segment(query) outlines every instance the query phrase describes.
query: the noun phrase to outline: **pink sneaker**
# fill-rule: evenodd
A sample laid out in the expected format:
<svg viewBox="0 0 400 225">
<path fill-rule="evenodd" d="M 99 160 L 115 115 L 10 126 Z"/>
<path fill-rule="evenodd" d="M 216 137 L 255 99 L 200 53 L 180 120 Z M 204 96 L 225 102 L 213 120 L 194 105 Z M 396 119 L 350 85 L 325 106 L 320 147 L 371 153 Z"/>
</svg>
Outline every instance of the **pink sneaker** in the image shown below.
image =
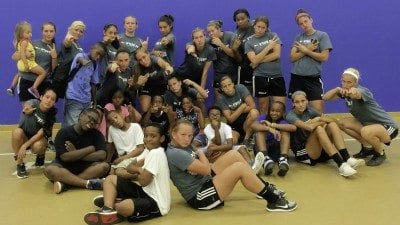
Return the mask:
<svg viewBox="0 0 400 225">
<path fill-rule="evenodd" d="M 28 92 L 34 96 L 35 98 L 39 99 L 40 98 L 40 94 L 39 94 L 38 90 L 32 87 L 28 89 Z"/>
</svg>

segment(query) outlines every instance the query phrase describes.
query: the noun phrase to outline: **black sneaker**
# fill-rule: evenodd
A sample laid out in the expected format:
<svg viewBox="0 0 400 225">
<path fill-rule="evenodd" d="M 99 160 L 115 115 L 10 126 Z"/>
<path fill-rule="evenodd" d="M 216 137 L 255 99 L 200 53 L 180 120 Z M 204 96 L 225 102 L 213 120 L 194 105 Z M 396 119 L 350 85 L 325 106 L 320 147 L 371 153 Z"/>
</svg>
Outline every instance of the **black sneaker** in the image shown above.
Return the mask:
<svg viewBox="0 0 400 225">
<path fill-rule="evenodd" d="M 20 164 L 18 164 L 17 167 L 17 177 L 21 179 L 27 178 L 28 176 L 28 172 L 27 174 L 26 168 L 24 163 Z"/>
<path fill-rule="evenodd" d="M 274 165 L 275 164 L 274 161 L 267 156 L 266 156 L 264 160 L 264 173 L 266 176 L 271 175 L 273 171 Z"/>
<path fill-rule="evenodd" d="M 267 188 L 272 191 L 275 195 L 277 195 L 281 198 L 286 196 L 286 192 L 282 190 L 277 188 L 274 184 L 269 183 Z"/>
<path fill-rule="evenodd" d="M 95 196 L 93 199 L 93 204 L 98 207 L 101 208 L 104 206 L 104 196 L 102 195 L 97 195 L 99 196 Z"/>
<path fill-rule="evenodd" d="M 44 154 L 42 155 L 38 155 L 40 154 L 36 155 L 36 158 L 34 166 L 39 167 L 44 166 L 45 159 L 45 155 Z"/>
<path fill-rule="evenodd" d="M 102 208 L 104 205 L 104 197 L 103 195 L 99 195 L 95 197 L 94 196 L 93 203 L 94 205 L 100 208 Z M 118 203 L 122 201 L 122 199 L 120 198 L 116 198 L 115 201 L 115 203 Z"/>
<path fill-rule="evenodd" d="M 378 166 L 382 164 L 386 159 L 386 156 L 384 152 L 382 155 L 378 153 L 375 153 L 372 158 L 368 161 L 367 161 L 366 165 L 369 166 Z"/>
<path fill-rule="evenodd" d="M 375 152 L 373 148 L 368 148 L 362 147 L 359 153 L 358 153 L 352 156 L 355 158 L 365 158 L 369 156 L 374 154 Z"/>
<path fill-rule="evenodd" d="M 272 212 L 283 211 L 287 211 L 287 212 L 295 210 L 297 207 L 297 203 L 290 201 L 283 197 L 281 197 L 274 203 L 270 203 L 269 201 L 266 207 L 267 210 Z"/>
<path fill-rule="evenodd" d="M 103 181 L 105 180 L 101 179 L 90 179 L 87 184 L 87 188 L 91 190 L 102 190 L 103 188 Z"/>
<path fill-rule="evenodd" d="M 285 176 L 289 169 L 289 165 L 288 161 L 286 157 L 281 157 L 278 164 L 279 170 L 277 174 L 282 177 Z"/>
</svg>

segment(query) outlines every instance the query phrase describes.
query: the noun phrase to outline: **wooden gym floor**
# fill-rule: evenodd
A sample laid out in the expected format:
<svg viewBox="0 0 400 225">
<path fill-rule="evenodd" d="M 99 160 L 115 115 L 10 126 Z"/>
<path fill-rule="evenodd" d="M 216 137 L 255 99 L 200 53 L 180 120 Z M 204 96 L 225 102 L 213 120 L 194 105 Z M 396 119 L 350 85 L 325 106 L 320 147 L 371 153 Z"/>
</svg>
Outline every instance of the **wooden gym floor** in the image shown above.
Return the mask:
<svg viewBox="0 0 400 225">
<path fill-rule="evenodd" d="M 400 200 L 400 141 L 397 137 L 387 149 L 387 159 L 383 165 L 374 168 L 365 166 L 358 167 L 358 173 L 354 178 L 347 179 L 338 175 L 336 166 L 332 163 L 322 164 L 312 167 L 300 164 L 292 161 L 287 175 L 283 178 L 276 176 L 276 167 L 273 176 L 263 177 L 286 191 L 288 198 L 297 201 L 298 209 L 292 213 L 276 212 L 272 213 L 265 210 L 266 202 L 256 198 L 254 194 L 248 192 L 239 183 L 222 208 L 210 211 L 198 211 L 187 207 L 183 199 L 171 182 L 172 198 L 172 205 L 170 213 L 163 217 L 143 222 L 142 224 L 172 225 L 191 224 L 189 225 L 219 224 L 240 225 L 244 224 L 303 225 L 398 225 L 400 220 L 399 206 Z M 14 175 L 15 167 L 10 140 L 12 126 L 0 126 L 0 159 L 0 199 L 1 225 L 18 225 L 22 224 L 37 225 L 47 224 L 52 225 L 75 225 L 84 224 L 83 217 L 85 213 L 97 209 L 92 203 L 92 198 L 102 193 L 101 191 L 94 191 L 79 189 L 72 189 L 59 195 L 53 194 L 52 183 L 47 180 L 42 173 L 43 169 L 37 168 L 28 170 L 29 178 L 21 180 Z M 359 151 L 359 145 L 354 141 L 346 137 L 347 146 L 351 155 Z M 54 152 L 48 151 L 46 155 L 46 162 L 54 159 Z M 34 156 L 29 154 L 26 161 L 27 165 L 34 163 Z M 129 224 L 127 221 L 120 224 Z"/>
</svg>

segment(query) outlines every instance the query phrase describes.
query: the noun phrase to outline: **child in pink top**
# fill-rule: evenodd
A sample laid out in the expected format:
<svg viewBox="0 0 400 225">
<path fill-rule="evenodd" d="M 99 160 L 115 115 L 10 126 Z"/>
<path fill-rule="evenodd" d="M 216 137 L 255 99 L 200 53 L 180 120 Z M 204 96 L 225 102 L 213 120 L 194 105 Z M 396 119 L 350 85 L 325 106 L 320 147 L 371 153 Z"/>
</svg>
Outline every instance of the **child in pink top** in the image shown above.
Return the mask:
<svg viewBox="0 0 400 225">
<path fill-rule="evenodd" d="M 119 113 L 125 121 L 129 123 L 134 122 L 135 122 L 139 123 L 141 119 L 141 114 L 131 105 L 125 105 L 123 104 L 124 100 L 124 97 L 123 93 L 120 89 L 116 89 L 112 95 L 111 102 L 106 104 L 105 107 L 106 113 L 110 111 L 115 111 Z M 99 130 L 102 132 L 105 137 L 107 137 L 106 133 L 107 127 L 105 116 L 103 116 L 103 118 L 99 126 Z"/>
</svg>

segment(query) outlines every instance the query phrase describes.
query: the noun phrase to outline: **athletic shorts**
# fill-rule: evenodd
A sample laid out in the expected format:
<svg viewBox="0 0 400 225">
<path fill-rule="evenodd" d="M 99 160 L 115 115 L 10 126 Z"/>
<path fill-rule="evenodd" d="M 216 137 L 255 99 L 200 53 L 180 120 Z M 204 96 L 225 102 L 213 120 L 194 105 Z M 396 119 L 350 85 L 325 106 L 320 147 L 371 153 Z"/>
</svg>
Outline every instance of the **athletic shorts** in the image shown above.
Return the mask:
<svg viewBox="0 0 400 225">
<path fill-rule="evenodd" d="M 286 97 L 286 91 L 285 82 L 283 77 L 271 78 L 258 76 L 254 76 L 253 79 L 253 96 L 258 97 L 279 96 Z"/>
<path fill-rule="evenodd" d="M 80 174 L 90 167 L 98 164 L 103 162 L 95 162 L 77 163 L 67 163 L 59 161 L 58 159 L 54 159 L 49 165 L 50 166 L 55 166 L 61 168 L 67 169 L 70 172 L 75 175 L 79 175 Z"/>
<path fill-rule="evenodd" d="M 398 129 L 389 125 L 383 125 L 386 130 L 388 133 L 392 141 L 398 134 Z M 388 146 L 389 146 L 391 142 L 390 141 L 387 143 L 384 144 Z"/>
<path fill-rule="evenodd" d="M 252 87 L 253 83 L 252 79 L 253 75 L 253 69 L 250 67 L 239 67 L 238 77 L 239 83 L 245 85 L 247 87 Z"/>
<path fill-rule="evenodd" d="M 219 198 L 217 191 L 213 183 L 212 179 L 211 179 L 206 182 L 205 182 L 201 188 L 197 193 L 196 196 L 191 199 L 187 201 L 190 206 L 195 209 L 205 210 L 209 210 L 223 205 L 223 201 Z"/>
<path fill-rule="evenodd" d="M 134 210 L 131 216 L 127 218 L 129 222 L 138 222 L 146 220 L 153 218 L 162 216 L 158 207 L 156 201 L 149 196 L 143 191 L 142 187 L 131 181 L 117 176 L 117 183 L 116 187 L 117 191 L 117 197 L 123 200 L 127 199 L 131 199 L 134 204 Z"/>
<path fill-rule="evenodd" d="M 270 140 L 266 140 L 267 148 L 267 154 L 273 161 L 278 162 L 280 157 L 280 141 L 278 141 L 275 139 L 268 139 Z"/>
<path fill-rule="evenodd" d="M 19 99 L 20 102 L 24 102 L 29 100 L 31 99 L 35 99 L 35 97 L 31 94 L 28 91 L 29 88 L 33 86 L 34 81 L 32 81 L 21 78 L 19 81 L 19 89 L 18 93 Z M 47 81 L 43 81 L 40 85 L 38 89 L 39 93 L 42 94 L 45 89 L 51 86 L 51 84 Z"/>
<path fill-rule="evenodd" d="M 230 125 L 232 129 L 232 130 L 237 131 L 240 135 L 241 137 L 244 136 L 245 132 L 243 128 L 243 126 L 247 118 L 248 114 L 249 113 L 243 113 L 232 123 L 228 123 L 228 125 Z"/>
<path fill-rule="evenodd" d="M 321 76 L 312 76 L 314 77 L 302 76 L 301 76 L 293 74 L 292 73 L 290 82 L 289 89 L 288 97 L 291 98 L 292 93 L 293 93 L 300 90 L 305 92 L 309 101 L 320 100 L 322 100 L 323 92 L 323 83 L 321 79 Z"/>
<path fill-rule="evenodd" d="M 324 149 L 322 149 L 321 154 L 317 159 L 314 159 L 310 158 L 304 144 L 303 146 L 292 146 L 291 148 L 295 156 L 296 161 L 306 164 L 311 165 L 309 166 L 314 166 L 318 163 L 322 163 L 327 161 L 332 158 L 326 153 Z"/>
</svg>

